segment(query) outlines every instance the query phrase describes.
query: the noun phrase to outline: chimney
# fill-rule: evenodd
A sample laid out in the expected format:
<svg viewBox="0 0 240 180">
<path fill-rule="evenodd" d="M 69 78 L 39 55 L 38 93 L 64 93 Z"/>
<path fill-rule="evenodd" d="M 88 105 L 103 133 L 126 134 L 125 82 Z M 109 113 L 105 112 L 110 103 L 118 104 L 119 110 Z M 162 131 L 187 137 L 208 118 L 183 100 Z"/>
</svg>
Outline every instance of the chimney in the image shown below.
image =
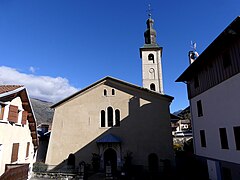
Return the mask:
<svg viewBox="0 0 240 180">
<path fill-rule="evenodd" d="M 189 59 L 189 64 L 191 64 L 196 60 L 199 55 L 196 51 L 189 51 L 188 55 Z"/>
</svg>

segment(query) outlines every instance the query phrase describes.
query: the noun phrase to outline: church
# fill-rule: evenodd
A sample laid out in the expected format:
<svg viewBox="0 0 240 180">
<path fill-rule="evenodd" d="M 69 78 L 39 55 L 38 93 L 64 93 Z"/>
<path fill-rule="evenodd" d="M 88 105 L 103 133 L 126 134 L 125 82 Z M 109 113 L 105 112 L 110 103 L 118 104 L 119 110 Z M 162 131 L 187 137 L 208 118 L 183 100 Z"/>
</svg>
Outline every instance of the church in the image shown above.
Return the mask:
<svg viewBox="0 0 240 180">
<path fill-rule="evenodd" d="M 140 49 L 140 56 L 142 60 L 142 75 L 143 87 L 138 86 L 112 77 L 106 77 L 75 93 L 51 106 L 55 109 L 50 140 L 46 159 L 46 163 L 52 168 L 67 166 L 72 163 L 76 167 L 83 161 L 88 164 L 92 164 L 93 156 L 99 157 L 99 168 L 104 169 L 109 162 L 115 170 L 120 170 L 124 165 L 127 158 L 131 158 L 131 163 L 145 170 L 154 169 L 161 171 L 164 160 L 168 160 L 173 166 L 174 162 L 174 156 L 170 120 L 170 112 L 169 107 L 173 99 L 171 96 L 164 94 L 163 90 L 162 67 L 162 48 L 156 43 L 156 32 L 153 27 L 154 21 L 150 15 L 146 22 L 147 28 L 144 34 L 145 41 L 144 45 Z M 68 159 L 72 159 L 70 163 Z"/>
</svg>

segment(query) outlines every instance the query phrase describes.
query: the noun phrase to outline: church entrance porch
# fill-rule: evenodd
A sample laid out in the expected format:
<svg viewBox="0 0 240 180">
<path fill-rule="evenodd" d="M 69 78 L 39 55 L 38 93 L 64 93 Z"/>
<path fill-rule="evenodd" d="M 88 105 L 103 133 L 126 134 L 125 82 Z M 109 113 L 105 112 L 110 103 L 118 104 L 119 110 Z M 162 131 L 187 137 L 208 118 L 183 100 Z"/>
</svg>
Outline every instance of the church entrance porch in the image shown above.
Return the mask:
<svg viewBox="0 0 240 180">
<path fill-rule="evenodd" d="M 102 170 L 106 168 L 106 165 L 110 165 L 108 164 L 109 162 L 112 167 L 112 170 L 117 171 L 115 170 L 120 170 L 120 169 L 122 165 L 121 145 L 121 139 L 111 134 L 107 134 L 97 141 L 98 149 L 99 147 L 100 163 L 100 169 L 102 169 Z"/>
</svg>

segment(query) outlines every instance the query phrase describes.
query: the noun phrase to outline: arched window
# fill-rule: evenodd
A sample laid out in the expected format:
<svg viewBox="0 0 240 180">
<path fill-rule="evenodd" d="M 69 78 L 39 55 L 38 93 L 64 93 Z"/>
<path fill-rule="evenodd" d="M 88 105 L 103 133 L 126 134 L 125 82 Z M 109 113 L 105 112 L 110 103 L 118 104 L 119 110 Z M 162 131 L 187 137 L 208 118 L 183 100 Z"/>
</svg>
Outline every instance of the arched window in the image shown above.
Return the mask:
<svg viewBox="0 0 240 180">
<path fill-rule="evenodd" d="M 115 95 L 115 89 L 112 89 L 112 95 Z"/>
<path fill-rule="evenodd" d="M 108 90 L 104 89 L 104 96 L 107 96 L 107 91 Z"/>
<path fill-rule="evenodd" d="M 148 60 L 151 61 L 153 61 L 154 64 L 154 55 L 153 54 L 149 54 L 148 56 Z"/>
<path fill-rule="evenodd" d="M 116 122 L 115 126 L 118 127 L 120 126 L 120 112 L 117 108 L 117 110 L 115 110 L 115 122 Z"/>
<path fill-rule="evenodd" d="M 108 121 L 108 127 L 113 127 L 113 108 L 112 107 L 108 107 L 107 109 Z"/>
<path fill-rule="evenodd" d="M 101 127 L 105 127 L 105 111 L 103 109 L 101 112 Z"/>
<path fill-rule="evenodd" d="M 150 89 L 154 91 L 156 91 L 156 88 L 154 83 L 153 82 L 150 86 Z"/>
</svg>

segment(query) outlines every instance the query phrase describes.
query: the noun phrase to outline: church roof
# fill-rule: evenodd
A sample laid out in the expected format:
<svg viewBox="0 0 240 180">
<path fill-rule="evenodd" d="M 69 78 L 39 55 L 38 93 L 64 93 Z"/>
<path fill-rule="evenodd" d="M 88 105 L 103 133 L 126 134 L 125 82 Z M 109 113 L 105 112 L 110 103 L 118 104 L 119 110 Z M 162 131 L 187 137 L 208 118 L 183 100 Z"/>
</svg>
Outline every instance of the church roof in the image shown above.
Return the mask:
<svg viewBox="0 0 240 180">
<path fill-rule="evenodd" d="M 121 141 L 122 140 L 118 137 L 111 134 L 108 134 L 104 136 L 100 139 L 95 142 L 99 143 L 120 143 Z"/>
<path fill-rule="evenodd" d="M 87 87 L 77 92 L 62 100 L 58 102 L 51 106 L 51 108 L 54 108 L 60 105 L 66 101 L 78 95 L 95 86 L 104 82 L 109 81 L 110 81 L 127 86 L 135 89 L 138 90 L 151 94 L 156 95 L 160 97 L 164 97 L 169 99 L 171 102 L 174 98 L 173 97 L 168 95 L 162 94 L 161 94 L 158 92 L 150 90 L 149 89 L 138 86 L 124 81 L 111 77 L 107 76 L 108 77 L 103 78 Z"/>
</svg>

